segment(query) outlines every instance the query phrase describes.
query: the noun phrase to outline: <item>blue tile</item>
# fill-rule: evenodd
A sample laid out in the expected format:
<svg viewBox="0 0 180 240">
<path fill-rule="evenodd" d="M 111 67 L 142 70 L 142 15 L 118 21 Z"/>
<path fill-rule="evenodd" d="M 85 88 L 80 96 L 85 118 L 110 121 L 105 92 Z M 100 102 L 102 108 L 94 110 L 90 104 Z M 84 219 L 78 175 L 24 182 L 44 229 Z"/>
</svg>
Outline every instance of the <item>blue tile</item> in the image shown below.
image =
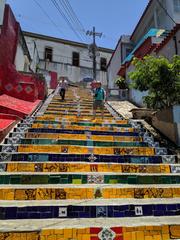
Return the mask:
<svg viewBox="0 0 180 240">
<path fill-rule="evenodd" d="M 160 211 L 156 210 L 155 212 L 154 210 L 154 216 L 166 216 L 165 212 L 164 211 Z"/>
<path fill-rule="evenodd" d="M 114 212 L 112 217 L 125 217 L 125 212 Z M 111 217 L 110 215 L 109 217 Z"/>
</svg>

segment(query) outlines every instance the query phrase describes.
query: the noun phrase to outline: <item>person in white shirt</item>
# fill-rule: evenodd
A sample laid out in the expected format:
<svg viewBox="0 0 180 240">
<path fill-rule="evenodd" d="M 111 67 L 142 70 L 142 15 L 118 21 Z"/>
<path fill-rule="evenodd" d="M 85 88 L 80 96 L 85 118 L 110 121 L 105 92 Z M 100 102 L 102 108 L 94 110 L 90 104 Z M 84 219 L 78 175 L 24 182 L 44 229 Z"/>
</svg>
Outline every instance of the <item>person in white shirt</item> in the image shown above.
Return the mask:
<svg viewBox="0 0 180 240">
<path fill-rule="evenodd" d="M 62 99 L 63 102 L 65 98 L 65 95 L 67 88 L 68 85 L 66 80 L 63 78 L 62 79 L 59 83 L 59 88 L 60 86 L 59 93 Z"/>
</svg>

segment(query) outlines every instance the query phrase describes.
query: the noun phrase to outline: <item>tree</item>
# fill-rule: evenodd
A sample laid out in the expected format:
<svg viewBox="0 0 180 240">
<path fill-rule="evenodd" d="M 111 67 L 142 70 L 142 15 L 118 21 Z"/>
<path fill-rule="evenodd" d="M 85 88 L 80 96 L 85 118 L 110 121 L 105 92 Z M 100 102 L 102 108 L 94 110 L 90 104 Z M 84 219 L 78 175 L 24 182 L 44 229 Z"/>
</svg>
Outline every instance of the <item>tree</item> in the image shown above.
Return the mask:
<svg viewBox="0 0 180 240">
<path fill-rule="evenodd" d="M 115 80 L 115 84 L 120 88 L 118 89 L 126 89 L 127 87 L 127 85 L 124 78 L 120 76 L 121 77 L 119 77 Z"/>
<path fill-rule="evenodd" d="M 144 97 L 144 102 L 148 108 L 159 109 L 164 109 L 180 103 L 180 56 L 174 56 L 171 62 L 165 57 L 158 57 L 158 58 L 151 56 L 146 56 L 142 59 L 135 58 L 133 62 L 135 69 L 134 71 L 129 73 L 129 77 L 132 79 L 132 83 L 131 87 L 136 89 L 140 91 L 148 91 L 148 95 Z"/>
</svg>

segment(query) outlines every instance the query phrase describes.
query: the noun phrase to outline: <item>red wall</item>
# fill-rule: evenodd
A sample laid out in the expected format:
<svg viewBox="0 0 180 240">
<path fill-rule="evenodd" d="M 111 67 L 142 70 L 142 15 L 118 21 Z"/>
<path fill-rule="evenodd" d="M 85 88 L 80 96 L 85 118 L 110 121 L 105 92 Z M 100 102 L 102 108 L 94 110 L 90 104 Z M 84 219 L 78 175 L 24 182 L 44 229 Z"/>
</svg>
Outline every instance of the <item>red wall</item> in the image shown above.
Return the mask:
<svg viewBox="0 0 180 240">
<path fill-rule="evenodd" d="M 14 97 L 28 101 L 36 101 L 40 97 L 41 100 L 46 96 L 45 85 L 41 83 L 43 82 L 34 76 L 25 76 L 17 72 L 14 63 L 19 39 L 20 27 L 19 23 L 17 22 L 11 9 L 9 5 L 6 5 L 5 8 L 2 30 L 0 37 L 0 94 L 6 94 L 10 96 Z"/>
<path fill-rule="evenodd" d="M 50 72 L 51 79 L 50 84 L 50 88 L 52 89 L 56 89 L 57 85 L 58 85 L 57 76 L 57 72 Z"/>
</svg>

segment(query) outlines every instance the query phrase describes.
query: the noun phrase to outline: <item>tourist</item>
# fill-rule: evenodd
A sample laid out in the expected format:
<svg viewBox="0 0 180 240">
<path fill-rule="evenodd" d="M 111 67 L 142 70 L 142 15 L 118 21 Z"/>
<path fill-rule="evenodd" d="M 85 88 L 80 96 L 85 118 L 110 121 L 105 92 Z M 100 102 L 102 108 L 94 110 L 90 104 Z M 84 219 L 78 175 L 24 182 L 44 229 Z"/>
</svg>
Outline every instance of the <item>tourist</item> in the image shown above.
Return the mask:
<svg viewBox="0 0 180 240">
<path fill-rule="evenodd" d="M 104 117 L 104 104 L 106 97 L 106 93 L 104 89 L 102 88 L 101 83 L 102 82 L 98 81 L 96 83 L 96 89 L 94 95 L 93 110 L 93 119 L 95 119 L 96 115 L 96 110 L 99 108 L 101 111 L 102 120 Z"/>
<path fill-rule="evenodd" d="M 59 88 L 59 93 L 62 99 L 63 102 L 65 98 L 65 95 L 67 88 L 68 85 L 66 80 L 65 80 L 63 77 L 61 81 L 60 79 L 59 85 L 60 89 Z"/>
</svg>

